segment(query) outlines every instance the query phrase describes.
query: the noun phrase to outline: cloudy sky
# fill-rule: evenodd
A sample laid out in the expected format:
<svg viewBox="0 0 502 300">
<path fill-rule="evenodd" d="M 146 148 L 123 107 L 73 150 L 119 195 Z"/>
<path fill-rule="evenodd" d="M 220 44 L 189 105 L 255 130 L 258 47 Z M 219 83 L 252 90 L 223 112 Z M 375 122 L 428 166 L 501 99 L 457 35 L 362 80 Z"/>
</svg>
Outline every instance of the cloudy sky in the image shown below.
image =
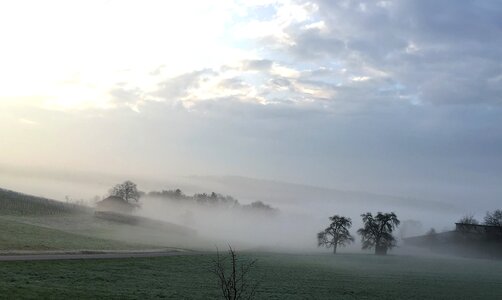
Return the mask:
<svg viewBox="0 0 502 300">
<path fill-rule="evenodd" d="M 239 175 L 338 188 L 453 201 L 474 201 L 487 209 L 500 204 L 502 165 L 502 2 L 481 0 L 351 1 L 320 0 L 200 1 L 5 1 L 0 4 L 0 81 L 0 169 L 4 174 L 21 169 L 86 172 L 155 178 L 192 175 Z"/>
</svg>

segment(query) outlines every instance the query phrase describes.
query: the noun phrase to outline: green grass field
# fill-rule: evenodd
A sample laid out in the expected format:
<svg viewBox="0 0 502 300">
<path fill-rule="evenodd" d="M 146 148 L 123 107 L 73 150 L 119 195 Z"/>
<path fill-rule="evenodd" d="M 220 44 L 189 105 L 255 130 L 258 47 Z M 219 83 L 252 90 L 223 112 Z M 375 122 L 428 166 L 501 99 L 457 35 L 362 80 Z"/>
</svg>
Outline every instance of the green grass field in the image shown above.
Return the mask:
<svg viewBox="0 0 502 300">
<path fill-rule="evenodd" d="M 88 208 L 78 205 L 67 203 L 57 201 L 40 197 L 24 194 L 0 188 L 0 213 L 3 215 L 16 215 L 23 216 L 30 215 L 47 216 L 51 215 L 72 214 L 86 211 L 91 212 Z"/>
<path fill-rule="evenodd" d="M 46 251 L 53 250 L 112 250 L 127 249 L 150 248 L 146 245 L 143 245 L 93 237 L 75 234 L 56 229 L 33 225 L 0 216 L 0 251 L 37 251 L 42 250 Z"/>
<path fill-rule="evenodd" d="M 0 189 L 0 251 L 27 251 L 50 250 L 96 250 L 129 249 L 141 247 L 138 244 L 112 240 L 96 236 L 80 234 L 74 226 L 83 220 L 92 220 L 92 211 L 83 207 L 38 197 L 18 193 L 11 191 Z M 89 221 L 83 225 L 79 227 L 88 228 Z"/>
<path fill-rule="evenodd" d="M 241 255 L 243 259 L 258 259 L 257 267 L 251 274 L 251 280 L 260 282 L 256 299 L 502 299 L 502 261 L 497 261 L 451 258 L 398 256 L 392 255 L 385 257 L 361 254 L 317 255 L 298 255 L 250 253 Z M 207 254 L 152 258 L 60 261 L 40 261 L 0 262 L 0 299 L 140 299 L 159 298 L 182 299 L 218 299 L 220 295 L 215 277 L 208 271 L 214 256 Z M 115 223 L 95 218 L 91 210 L 46 199 L 0 190 L 0 251 L 75 250 L 103 250 L 136 249 L 158 247 L 184 247 L 194 249 L 202 242 L 200 237 L 181 237 L 159 230 Z"/>
<path fill-rule="evenodd" d="M 243 259 L 258 258 L 258 263 L 252 274 L 252 279 L 260 282 L 256 299 L 502 299 L 502 262 L 496 261 L 448 258 L 424 258 L 400 256 L 381 257 L 361 254 L 321 255 L 249 254 L 244 254 Z M 70 299 L 94 299 L 98 298 L 117 299 L 135 299 L 158 298 L 183 299 L 218 299 L 219 293 L 215 279 L 208 271 L 213 255 L 190 255 L 173 257 L 106 260 L 18 262 L 0 262 L 0 297 L 13 299 L 26 298 L 50 299 L 55 297 Z"/>
<path fill-rule="evenodd" d="M 157 228 L 134 225 L 124 224 L 96 218 L 91 208 L 65 203 L 6 190 L 0 189 L 0 252 L 51 250 L 116 250 L 166 248 L 180 248 L 184 247 L 197 248 L 202 240 L 180 234 L 162 227 Z"/>
</svg>

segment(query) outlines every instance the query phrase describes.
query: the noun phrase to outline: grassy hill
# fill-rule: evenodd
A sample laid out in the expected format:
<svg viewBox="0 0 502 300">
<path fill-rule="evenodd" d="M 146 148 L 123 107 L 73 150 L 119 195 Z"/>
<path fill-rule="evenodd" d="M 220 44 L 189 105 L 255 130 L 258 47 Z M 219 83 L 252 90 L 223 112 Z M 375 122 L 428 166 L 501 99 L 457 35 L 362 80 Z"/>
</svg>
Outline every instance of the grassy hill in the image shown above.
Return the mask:
<svg viewBox="0 0 502 300">
<path fill-rule="evenodd" d="M 29 195 L 8 190 L 2 189 L 0 187 L 0 215 L 20 215 L 24 216 L 29 215 L 36 215 L 38 216 L 49 215 L 72 214 L 85 212 L 89 212 L 91 210 L 83 206 L 53 200 Z"/>
<path fill-rule="evenodd" d="M 163 226 L 154 226 L 157 222 L 141 222 L 137 224 L 126 224 L 101 218 L 96 218 L 92 208 L 19 193 L 12 191 L 0 189 L 0 251 L 39 250 L 97 250 L 181 247 L 185 245 L 194 245 L 192 236 L 187 236 L 187 231 L 180 230 L 181 226 L 172 225 L 173 228 L 167 228 L 168 223 L 163 223 Z"/>
<path fill-rule="evenodd" d="M 149 248 L 145 245 L 123 242 L 99 238 L 95 238 L 83 235 L 75 234 L 55 229 L 28 224 L 15 220 L 0 217 L 0 251 L 38 251 L 42 250 L 46 251 L 53 250 L 111 250 L 128 249 Z"/>
</svg>

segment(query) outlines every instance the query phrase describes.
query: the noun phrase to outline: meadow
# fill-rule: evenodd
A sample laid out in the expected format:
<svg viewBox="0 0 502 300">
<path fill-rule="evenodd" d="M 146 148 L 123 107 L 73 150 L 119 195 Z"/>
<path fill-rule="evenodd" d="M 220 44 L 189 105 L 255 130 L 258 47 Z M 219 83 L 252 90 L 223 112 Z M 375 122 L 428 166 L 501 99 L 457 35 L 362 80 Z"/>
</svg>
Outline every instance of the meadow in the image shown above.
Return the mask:
<svg viewBox="0 0 502 300">
<path fill-rule="evenodd" d="M 22 222 L 18 220 L 0 216 L 0 251 L 8 252 L 17 251 L 38 251 L 73 250 L 114 250 L 148 248 L 148 246 L 139 244 L 118 241 L 93 237 L 75 234 L 56 229 L 33 225 Z"/>
<path fill-rule="evenodd" d="M 397 256 L 391 255 L 384 257 L 364 254 L 314 255 L 259 253 L 243 253 L 241 259 L 258 259 L 256 267 L 251 274 L 250 281 L 259 282 L 256 299 L 500 299 L 502 295 L 502 261 L 495 261 L 455 258 Z M 36 298 L 40 299 L 61 298 L 95 299 L 99 298 L 122 299 L 166 298 L 173 299 L 219 299 L 216 277 L 208 271 L 214 256 L 209 254 L 183 256 L 154 258 L 62 261 L 10 262 L 0 262 L 0 295 L 5 298 Z"/>
<path fill-rule="evenodd" d="M 176 227 L 171 230 L 165 227 L 157 227 L 125 224 L 94 217 L 94 212 L 91 208 L 74 204 L 61 202 L 6 190 L 0 189 L 0 252 L 39 251 L 68 251 L 91 250 L 122 250 L 167 248 L 178 247 L 187 245 L 197 249 L 197 243 L 201 240 L 178 232 Z"/>
<path fill-rule="evenodd" d="M 239 256 L 244 260 L 258 259 L 256 267 L 250 275 L 250 281 L 259 283 L 255 299 L 502 299 L 502 261 L 441 257 L 426 257 L 397 255 L 377 256 L 366 254 L 284 254 L 261 252 L 239 252 Z M 215 254 L 200 254 L 151 258 L 0 262 L 0 298 L 9 299 L 136 299 L 157 298 L 180 299 L 219 299 L 220 295 L 216 278 L 209 272 Z M 117 250 L 183 246 L 192 249 L 196 249 L 198 237 L 189 236 L 182 238 L 164 230 L 115 223 L 95 218 L 91 210 L 82 207 L 8 191 L 0 190 L 0 252 L 45 251 Z"/>
</svg>

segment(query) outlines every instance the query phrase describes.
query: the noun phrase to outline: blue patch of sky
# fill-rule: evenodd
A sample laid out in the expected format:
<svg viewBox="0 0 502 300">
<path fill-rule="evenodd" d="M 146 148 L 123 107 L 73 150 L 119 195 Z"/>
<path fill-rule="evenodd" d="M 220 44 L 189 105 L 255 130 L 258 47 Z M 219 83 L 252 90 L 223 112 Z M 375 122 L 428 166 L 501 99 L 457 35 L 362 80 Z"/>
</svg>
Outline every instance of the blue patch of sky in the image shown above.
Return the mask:
<svg viewBox="0 0 502 300">
<path fill-rule="evenodd" d="M 247 10 L 247 14 L 245 16 L 241 16 L 239 19 L 244 22 L 255 20 L 253 21 L 266 21 L 271 19 L 276 15 L 277 11 L 276 7 L 272 4 L 267 4 L 269 5 L 261 5 L 252 7 Z"/>
<path fill-rule="evenodd" d="M 252 21 L 267 21 L 272 19 L 276 13 L 276 9 L 274 5 L 263 5 L 259 6 L 252 7 L 246 10 L 246 14 L 242 15 L 235 13 L 231 19 L 227 23 L 224 31 L 221 36 L 221 43 L 237 48 L 242 49 L 252 49 L 256 51 L 259 46 L 257 41 L 252 39 L 243 38 L 237 35 L 236 36 L 235 28 L 244 24 L 248 23 Z"/>
</svg>

